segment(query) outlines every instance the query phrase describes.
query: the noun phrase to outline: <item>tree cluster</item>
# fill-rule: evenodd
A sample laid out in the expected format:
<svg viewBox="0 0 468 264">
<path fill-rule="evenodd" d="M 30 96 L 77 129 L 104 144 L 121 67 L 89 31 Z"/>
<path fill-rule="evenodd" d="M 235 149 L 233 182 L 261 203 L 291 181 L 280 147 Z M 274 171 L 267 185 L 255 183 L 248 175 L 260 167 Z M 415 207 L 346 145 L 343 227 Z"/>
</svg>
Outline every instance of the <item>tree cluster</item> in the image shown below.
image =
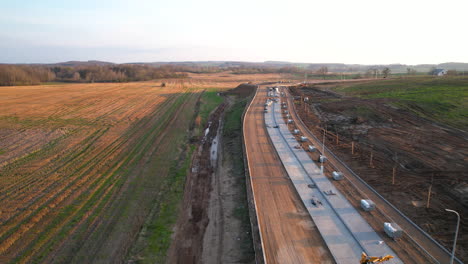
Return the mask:
<svg viewBox="0 0 468 264">
<path fill-rule="evenodd" d="M 407 75 L 416 75 L 417 73 L 417 71 L 415 69 L 411 68 L 407 68 Z"/>
<path fill-rule="evenodd" d="M 55 74 L 45 67 L 16 65 L 8 65 L 2 64 L 0 67 L 0 86 L 23 85 L 32 85 L 39 84 L 42 82 L 46 82 L 51 81 L 55 79 Z"/>
<path fill-rule="evenodd" d="M 230 71 L 234 74 L 256 74 L 277 73 L 313 73 L 313 71 L 302 68 L 290 66 L 279 67 L 281 68 L 275 67 L 230 67 L 226 69 Z"/>
<path fill-rule="evenodd" d="M 174 68 L 166 66 L 155 67 L 143 65 L 136 65 L 125 64 L 121 65 L 99 66 L 98 65 L 90 66 L 77 66 L 73 67 L 55 66 L 51 67 L 30 65 L 0 65 L 0 86 L 17 85 L 33 85 L 51 81 L 66 82 L 119 82 L 142 81 L 165 78 L 175 78 L 186 77 L 187 73 L 180 73 Z"/>
<path fill-rule="evenodd" d="M 218 73 L 223 71 L 224 69 L 220 67 L 216 66 L 209 66 L 183 65 L 165 65 L 161 67 L 163 67 L 178 72 L 200 73 Z"/>
<path fill-rule="evenodd" d="M 391 69 L 387 67 L 382 68 L 379 72 L 379 69 L 376 67 L 372 67 L 367 69 L 365 74 L 366 78 L 378 78 L 380 74 L 381 74 L 383 78 L 385 78 L 389 77 L 390 73 L 391 73 Z"/>
<path fill-rule="evenodd" d="M 140 81 L 145 81 L 154 79 L 186 77 L 186 74 L 176 72 L 174 68 L 163 66 L 159 67 L 155 67 L 143 65 L 127 65 L 100 66 L 89 66 L 67 67 L 54 67 L 50 69 L 56 76 L 56 81 L 85 82 L 117 82 Z"/>
</svg>

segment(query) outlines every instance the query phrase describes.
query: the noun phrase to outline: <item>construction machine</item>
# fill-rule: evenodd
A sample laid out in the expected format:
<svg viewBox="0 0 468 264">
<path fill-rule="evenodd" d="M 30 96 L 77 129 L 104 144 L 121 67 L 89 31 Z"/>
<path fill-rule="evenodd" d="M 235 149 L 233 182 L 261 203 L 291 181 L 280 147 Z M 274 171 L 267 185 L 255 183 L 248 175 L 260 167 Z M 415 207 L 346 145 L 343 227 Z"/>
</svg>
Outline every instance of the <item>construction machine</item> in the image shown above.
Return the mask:
<svg viewBox="0 0 468 264">
<path fill-rule="evenodd" d="M 395 257 L 392 257 L 394 256 L 388 255 L 381 257 L 375 257 L 367 256 L 367 254 L 363 252 L 361 256 L 360 264 L 379 264 L 387 261 Z"/>
</svg>

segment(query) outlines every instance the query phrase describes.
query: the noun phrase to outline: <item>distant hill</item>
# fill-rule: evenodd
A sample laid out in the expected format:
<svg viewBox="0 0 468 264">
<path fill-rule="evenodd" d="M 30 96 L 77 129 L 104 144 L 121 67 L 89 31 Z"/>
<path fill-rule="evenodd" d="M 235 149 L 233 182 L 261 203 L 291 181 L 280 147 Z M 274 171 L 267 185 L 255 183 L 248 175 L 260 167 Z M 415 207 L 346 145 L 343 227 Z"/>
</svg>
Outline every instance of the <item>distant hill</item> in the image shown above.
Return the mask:
<svg viewBox="0 0 468 264">
<path fill-rule="evenodd" d="M 449 70 L 456 69 L 454 70 L 459 70 L 468 71 L 468 63 L 462 63 L 451 62 L 447 63 L 443 63 L 438 65 L 437 68 L 439 68 Z"/>
<path fill-rule="evenodd" d="M 115 63 L 100 61 L 95 60 L 92 60 L 88 61 L 73 61 L 63 62 L 51 64 L 45 64 L 48 66 L 66 66 L 70 67 L 83 66 L 103 66 L 114 65 Z"/>
<path fill-rule="evenodd" d="M 123 64 L 138 65 L 145 65 L 158 67 L 165 65 L 196 67 L 209 67 L 232 68 L 240 67 L 251 68 L 272 68 L 295 67 L 311 70 L 316 70 L 322 67 L 327 67 L 330 72 L 347 72 L 362 73 L 373 68 L 382 69 L 386 67 L 390 68 L 392 73 L 406 73 L 408 68 L 415 70 L 421 73 L 429 72 L 433 68 L 462 71 L 468 71 L 468 63 L 452 62 L 437 64 L 422 64 L 416 65 L 394 64 L 379 64 L 371 65 L 355 64 L 333 63 L 296 63 L 281 61 L 250 62 L 240 61 L 180 61 L 178 62 L 141 62 L 125 63 Z M 71 67 L 80 66 L 100 66 L 117 65 L 116 63 L 92 60 L 90 61 L 72 61 L 50 64 L 41 64 L 48 66 L 67 66 Z"/>
</svg>

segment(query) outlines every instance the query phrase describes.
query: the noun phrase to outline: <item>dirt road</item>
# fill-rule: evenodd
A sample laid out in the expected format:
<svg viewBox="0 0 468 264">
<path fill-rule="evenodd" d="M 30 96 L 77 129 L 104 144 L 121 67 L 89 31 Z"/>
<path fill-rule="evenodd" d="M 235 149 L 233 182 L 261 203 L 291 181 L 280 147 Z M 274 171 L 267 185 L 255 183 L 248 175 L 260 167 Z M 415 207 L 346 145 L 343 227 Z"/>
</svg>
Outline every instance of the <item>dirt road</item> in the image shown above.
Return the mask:
<svg viewBox="0 0 468 264">
<path fill-rule="evenodd" d="M 257 212 L 258 221 L 265 260 L 268 263 L 334 263 L 330 253 L 313 222 L 307 212 L 285 171 L 270 141 L 264 124 L 263 105 L 266 100 L 266 88 L 261 86 L 245 115 L 243 132 L 251 181 Z"/>
</svg>

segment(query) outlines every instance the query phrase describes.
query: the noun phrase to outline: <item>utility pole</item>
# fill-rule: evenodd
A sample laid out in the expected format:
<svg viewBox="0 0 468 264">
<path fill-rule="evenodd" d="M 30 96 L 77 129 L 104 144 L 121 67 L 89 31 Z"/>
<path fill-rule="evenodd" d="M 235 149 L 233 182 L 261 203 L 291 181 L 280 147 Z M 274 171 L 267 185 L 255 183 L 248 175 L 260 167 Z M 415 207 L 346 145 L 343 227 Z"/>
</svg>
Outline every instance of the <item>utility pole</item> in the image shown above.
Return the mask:
<svg viewBox="0 0 468 264">
<path fill-rule="evenodd" d="M 427 202 L 426 207 L 427 208 L 431 207 L 430 206 L 430 201 L 432 188 L 433 184 L 434 174 L 433 172 L 431 178 L 431 183 L 429 187 L 428 194 Z"/>
<path fill-rule="evenodd" d="M 446 211 L 454 213 L 457 215 L 457 223 L 455 235 L 453 246 L 451 260 L 450 259 L 450 264 L 453 264 L 455 256 L 456 245 L 457 241 L 458 234 L 460 221 L 460 217 L 459 213 L 453 210 L 449 209 L 445 209 Z"/>
<path fill-rule="evenodd" d="M 354 141 L 352 141 L 351 146 L 351 152 L 353 156 L 354 154 Z"/>
<path fill-rule="evenodd" d="M 395 183 L 395 178 L 396 174 L 397 164 L 398 157 L 396 152 L 395 151 L 394 160 L 395 162 L 393 167 L 392 180 L 392 185 L 396 184 Z"/>
<path fill-rule="evenodd" d="M 325 134 L 326 130 L 323 130 L 324 134 L 323 132 L 322 148 L 322 155 L 325 159 Z M 323 175 L 324 165 L 323 167 L 324 163 L 325 160 L 322 160 L 323 161 L 319 163 L 321 164 L 320 170 L 321 168 L 321 172 Z M 320 155 L 319 158 L 320 160 Z"/>
<path fill-rule="evenodd" d="M 339 143 L 339 138 L 337 130 L 336 125 L 334 125 L 335 135 L 336 141 L 336 145 L 340 144 Z"/>
<path fill-rule="evenodd" d="M 326 130 L 325 128 L 323 135 L 322 148 L 322 152 L 324 156 L 325 154 L 325 136 Z"/>
</svg>

